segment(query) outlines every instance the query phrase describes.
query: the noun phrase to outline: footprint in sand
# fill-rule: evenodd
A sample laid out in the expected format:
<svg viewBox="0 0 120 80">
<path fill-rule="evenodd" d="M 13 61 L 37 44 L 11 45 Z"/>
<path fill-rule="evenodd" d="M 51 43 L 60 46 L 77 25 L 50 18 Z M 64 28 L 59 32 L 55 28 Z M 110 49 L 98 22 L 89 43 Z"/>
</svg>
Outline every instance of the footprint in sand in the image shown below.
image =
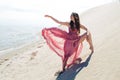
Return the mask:
<svg viewBox="0 0 120 80">
<path fill-rule="evenodd" d="M 36 48 L 40 48 L 44 46 L 42 45 L 41 45 Z"/>
<path fill-rule="evenodd" d="M 34 51 L 36 52 L 32 52 L 30 60 L 34 59 L 38 52 L 39 51 Z"/>
<path fill-rule="evenodd" d="M 2 65 L 2 63 L 5 63 L 3 62 L 10 60 L 7 58 L 6 58 L 2 60 L 1 58 L 0 65 Z"/>
<path fill-rule="evenodd" d="M 43 44 L 47 43 L 45 42 L 39 44 L 41 45 L 36 48 L 39 48 L 43 47 Z"/>
<path fill-rule="evenodd" d="M 10 60 L 6 58 L 6 59 L 3 60 L 5 61 Z"/>
</svg>

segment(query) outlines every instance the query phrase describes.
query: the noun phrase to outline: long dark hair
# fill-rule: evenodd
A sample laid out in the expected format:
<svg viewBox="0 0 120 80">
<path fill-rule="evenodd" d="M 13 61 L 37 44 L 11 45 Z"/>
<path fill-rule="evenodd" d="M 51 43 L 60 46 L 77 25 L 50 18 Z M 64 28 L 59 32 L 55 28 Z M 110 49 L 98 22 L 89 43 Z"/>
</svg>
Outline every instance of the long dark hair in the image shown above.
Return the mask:
<svg viewBox="0 0 120 80">
<path fill-rule="evenodd" d="M 74 23 L 71 19 L 70 24 L 70 28 L 74 31 L 76 28 L 77 30 L 80 34 L 80 24 L 79 15 L 76 13 L 74 12 L 70 15 L 74 17 L 75 22 Z"/>
</svg>

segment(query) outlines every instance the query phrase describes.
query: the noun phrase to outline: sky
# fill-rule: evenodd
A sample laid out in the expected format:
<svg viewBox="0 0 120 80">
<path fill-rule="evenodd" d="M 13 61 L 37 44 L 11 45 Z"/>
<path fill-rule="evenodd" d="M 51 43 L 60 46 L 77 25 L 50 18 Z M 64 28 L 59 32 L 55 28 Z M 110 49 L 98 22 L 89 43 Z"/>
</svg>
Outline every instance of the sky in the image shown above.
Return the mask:
<svg viewBox="0 0 120 80">
<path fill-rule="evenodd" d="M 104 4 L 112 1 L 114 0 L 0 0 L 0 27 L 1 25 L 4 26 L 40 26 L 42 24 L 47 24 L 45 23 L 49 24 L 50 22 L 52 23 L 51 21 L 46 19 L 45 17 L 44 19 L 44 15 L 47 14 L 51 15 L 56 18 L 63 21 L 69 20 L 69 15 L 70 17 L 71 12 L 75 12 L 80 13 L 90 8 L 97 6 L 101 4 Z"/>
</svg>

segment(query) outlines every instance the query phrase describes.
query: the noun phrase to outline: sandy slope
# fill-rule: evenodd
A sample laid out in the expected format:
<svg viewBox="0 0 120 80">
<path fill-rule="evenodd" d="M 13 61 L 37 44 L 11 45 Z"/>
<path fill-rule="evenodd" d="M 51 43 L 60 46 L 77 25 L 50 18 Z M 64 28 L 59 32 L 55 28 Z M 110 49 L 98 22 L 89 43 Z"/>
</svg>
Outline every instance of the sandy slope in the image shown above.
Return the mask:
<svg viewBox="0 0 120 80">
<path fill-rule="evenodd" d="M 40 43 L 32 48 L 32 49 L 24 51 L 20 54 L 14 56 L 0 65 L 0 80 L 120 80 L 120 46 L 119 48 L 120 42 L 120 33 L 119 35 L 120 29 L 120 4 L 116 3 L 113 3 L 105 5 L 95 8 L 91 9 L 86 12 L 80 16 L 81 20 L 81 23 L 88 27 L 93 35 L 93 40 L 95 48 L 95 52 L 93 55 L 89 55 L 90 51 L 89 52 L 89 47 L 85 41 L 84 46 L 84 48 L 82 52 L 81 56 L 83 60 L 81 64 L 78 64 L 72 67 L 61 75 L 57 76 L 54 76 L 54 73 L 59 70 L 61 69 L 61 59 L 49 49 L 45 42 L 40 44 Z M 38 47 L 39 44 L 39 49 Z"/>
</svg>

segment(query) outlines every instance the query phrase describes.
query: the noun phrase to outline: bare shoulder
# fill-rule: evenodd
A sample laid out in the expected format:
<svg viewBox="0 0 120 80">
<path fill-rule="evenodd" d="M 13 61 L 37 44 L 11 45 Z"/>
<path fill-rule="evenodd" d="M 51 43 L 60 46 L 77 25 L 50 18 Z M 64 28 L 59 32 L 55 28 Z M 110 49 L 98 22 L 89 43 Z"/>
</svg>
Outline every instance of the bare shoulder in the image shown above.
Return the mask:
<svg viewBox="0 0 120 80">
<path fill-rule="evenodd" d="M 80 24 L 80 28 L 86 30 L 88 29 L 84 26 L 85 25 Z"/>
<path fill-rule="evenodd" d="M 80 24 L 81 27 L 86 27 L 82 24 Z"/>
<path fill-rule="evenodd" d="M 80 24 L 81 29 L 82 28 L 86 28 L 86 26 L 82 24 Z"/>
</svg>

